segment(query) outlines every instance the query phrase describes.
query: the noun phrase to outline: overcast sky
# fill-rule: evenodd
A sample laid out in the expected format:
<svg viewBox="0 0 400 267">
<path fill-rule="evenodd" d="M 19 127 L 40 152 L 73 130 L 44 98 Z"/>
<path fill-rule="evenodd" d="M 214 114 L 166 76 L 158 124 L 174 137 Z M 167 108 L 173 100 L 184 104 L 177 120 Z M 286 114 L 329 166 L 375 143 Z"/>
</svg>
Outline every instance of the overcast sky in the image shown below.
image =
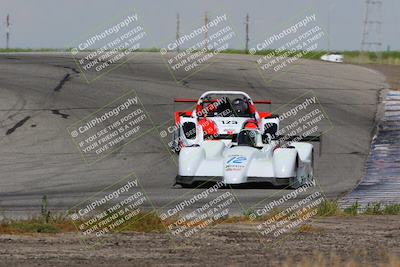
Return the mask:
<svg viewBox="0 0 400 267">
<path fill-rule="evenodd" d="M 356 50 L 360 48 L 365 10 L 365 0 L 248 0 L 244 1 L 212 0 L 141 0 L 137 1 L 119 0 L 110 1 L 100 0 L 0 0 L 0 47 L 5 47 L 5 23 L 7 12 L 11 16 L 11 47 L 28 48 L 63 48 L 75 46 L 78 41 L 94 32 L 100 26 L 105 25 L 114 19 L 120 17 L 130 8 L 134 8 L 142 21 L 149 38 L 140 45 L 147 47 L 161 47 L 160 43 L 167 38 L 174 38 L 176 13 L 179 12 L 183 29 L 192 25 L 202 25 L 205 11 L 220 13 L 224 12 L 228 15 L 233 26 L 238 33 L 238 38 L 231 45 L 235 48 L 244 48 L 244 18 L 248 12 L 250 16 L 250 46 L 254 45 L 291 18 L 297 17 L 310 7 L 314 9 L 319 22 L 329 34 L 330 42 L 324 43 L 322 48 L 336 50 Z M 383 23 L 383 49 L 390 45 L 391 50 L 400 50 L 400 29 L 399 24 L 400 0 L 384 0 L 382 11 Z"/>
</svg>

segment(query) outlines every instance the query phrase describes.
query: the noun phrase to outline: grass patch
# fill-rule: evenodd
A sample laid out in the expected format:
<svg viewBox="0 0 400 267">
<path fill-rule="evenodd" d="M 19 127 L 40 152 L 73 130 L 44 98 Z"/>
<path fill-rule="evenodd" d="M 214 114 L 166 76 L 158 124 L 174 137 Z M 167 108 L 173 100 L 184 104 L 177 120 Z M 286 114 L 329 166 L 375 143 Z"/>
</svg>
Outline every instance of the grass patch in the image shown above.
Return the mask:
<svg viewBox="0 0 400 267">
<path fill-rule="evenodd" d="M 51 224 L 45 224 L 36 222 L 30 222 L 28 223 L 23 221 L 21 222 L 16 222 L 9 225 L 8 229 L 10 232 L 31 233 L 59 233 L 60 229 Z"/>
<path fill-rule="evenodd" d="M 340 207 L 337 201 L 328 200 L 324 200 L 317 208 L 317 217 L 347 216 L 366 215 L 400 215 L 400 204 L 396 204 L 383 206 L 379 203 L 374 203 L 368 204 L 366 208 L 362 209 L 358 202 L 349 207 L 344 209 L 340 208 Z M 273 218 L 285 209 L 282 208 L 276 208 L 262 216 L 256 215 L 253 219 L 249 219 L 251 214 L 256 214 L 255 210 L 248 209 L 244 211 L 242 216 L 229 217 L 224 223 L 239 223 L 258 222 L 265 221 L 269 219 L 275 219 Z M 278 221 L 290 217 L 291 213 L 290 213 L 282 217 L 274 218 Z"/>
<path fill-rule="evenodd" d="M 360 206 L 359 205 L 357 201 L 355 202 L 357 203 L 355 203 L 349 207 L 344 209 L 343 212 L 348 215 L 357 215 L 359 211 Z"/>
<path fill-rule="evenodd" d="M 360 204 L 356 202 L 351 206 L 345 209 L 341 209 L 336 201 L 325 200 L 318 208 L 318 212 L 317 216 L 334 216 L 347 215 L 351 216 L 362 215 L 400 215 L 400 204 L 383 205 L 380 203 L 370 203 L 363 209 Z"/>
<path fill-rule="evenodd" d="M 381 64 L 400 65 L 400 51 L 393 51 L 371 52 L 349 51 L 337 51 L 344 56 L 344 62 L 354 64 Z M 329 52 L 325 50 L 316 50 L 308 52 L 302 51 L 303 56 L 300 58 L 309 59 L 314 59 L 319 60 L 321 56 Z M 246 50 L 230 49 L 226 49 L 228 50 L 221 51 L 221 53 L 228 54 L 247 54 Z M 279 56 L 286 55 L 289 57 L 293 57 L 300 51 L 296 51 L 295 53 L 285 50 L 275 54 L 275 56 Z M 255 55 L 272 55 L 274 52 L 274 50 L 262 50 L 256 52 Z"/>
<path fill-rule="evenodd" d="M 88 222 L 90 218 L 86 218 L 86 221 L 79 220 L 73 221 L 66 215 L 53 215 L 48 208 L 48 199 L 45 194 L 42 198 L 42 202 L 40 210 L 40 216 L 27 219 L 18 220 L 10 219 L 3 219 L 0 223 L 0 234 L 15 234 L 38 233 L 50 233 L 73 232 L 78 232 L 77 227 L 86 222 Z M 131 216 L 128 220 L 114 228 L 109 228 L 111 232 L 118 232 L 122 231 L 135 232 L 165 232 L 166 230 L 162 221 L 158 215 L 153 212 L 145 213 L 139 211 Z M 100 220 L 97 222 L 105 221 L 104 225 L 98 228 L 99 230 L 108 227 L 108 226 L 117 222 L 121 219 L 117 211 L 113 213 L 108 213 Z M 96 226 L 96 222 L 88 227 Z M 81 229 L 87 230 L 87 227 Z"/>
<path fill-rule="evenodd" d="M 388 205 L 383 208 L 383 214 L 388 215 L 400 215 L 400 204 L 394 204 L 392 205 Z"/>
<path fill-rule="evenodd" d="M 310 59 L 319 59 L 322 55 L 327 53 L 328 52 L 323 50 L 307 51 L 298 50 L 296 51 L 284 50 L 277 52 L 278 51 L 271 49 L 267 49 L 269 50 L 263 50 L 257 51 L 254 55 L 258 56 L 267 55 L 272 55 L 277 57 L 280 56 L 295 57 L 300 51 L 303 56 L 299 57 L 301 58 Z M 219 53 L 226 54 L 248 54 L 245 50 L 233 49 L 227 49 L 222 51 Z"/>
<path fill-rule="evenodd" d="M 41 217 L 34 218 L 23 220 L 3 220 L 0 224 L 0 234 L 16 234 L 39 233 L 51 233 L 70 232 L 76 231 L 76 229 L 71 221 L 65 220 L 62 221 L 58 220 L 53 220 L 47 223 L 43 222 Z"/>
<path fill-rule="evenodd" d="M 10 53 L 29 52 L 69 52 L 73 49 L 71 48 L 0 48 L 0 53 Z M 137 52 L 160 52 L 160 48 L 157 48 L 154 47 L 150 48 L 144 48 L 136 50 L 134 51 Z M 87 49 L 83 52 L 91 52 L 96 51 L 95 49 Z M 125 50 L 120 50 L 123 51 L 127 51 Z"/>
<path fill-rule="evenodd" d="M 355 51 L 337 51 L 344 56 L 344 62 L 352 64 L 381 64 L 400 65 L 400 51 L 365 52 Z M 300 52 L 302 54 L 301 58 L 319 60 L 321 56 L 329 52 L 325 50 L 304 51 L 298 51 L 292 52 L 288 50 L 285 50 L 278 52 L 272 49 L 268 50 L 264 50 L 258 51 L 254 54 L 257 56 L 267 55 L 282 56 L 294 57 Z M 31 48 L 0 48 L 0 53 L 36 52 L 69 52 L 73 48 L 39 48 L 35 49 Z M 249 54 L 245 49 L 227 49 L 220 52 L 222 54 Z M 153 47 L 149 48 L 142 48 L 135 51 L 137 52 L 160 52 L 160 48 Z M 95 51 L 95 49 L 89 49 L 84 52 L 90 52 Z"/>
<path fill-rule="evenodd" d="M 0 48 L 0 53 L 10 53 L 27 52 L 66 52 L 71 50 L 69 49 L 64 49 L 46 48 L 35 49 L 29 48 Z"/>
<path fill-rule="evenodd" d="M 368 204 L 364 211 L 363 210 L 363 214 L 370 215 L 383 215 L 383 211 L 380 203 L 368 203 Z"/>
<path fill-rule="evenodd" d="M 17 220 L 9 219 L 5 219 L 0 222 L 0 234 L 19 234 L 42 233 L 52 233 L 79 232 L 75 225 L 79 225 L 83 221 L 75 221 L 75 223 L 67 217 L 63 216 L 51 216 L 46 223 L 43 219 L 42 215 L 34 218 Z M 110 231 L 115 233 L 120 232 L 159 232 L 161 233 L 166 231 L 162 221 L 155 213 L 139 213 L 122 225 Z"/>
<path fill-rule="evenodd" d="M 0 234 L 53 233 L 78 232 L 77 226 L 84 222 L 79 220 L 74 222 L 67 216 L 53 215 L 48 209 L 47 197 L 43 196 L 40 216 L 28 219 L 18 220 L 3 219 L 0 223 Z M 337 201 L 324 200 L 317 208 L 317 216 L 321 217 L 338 216 L 375 215 L 400 215 L 400 204 L 387 205 L 385 206 L 379 203 L 374 203 L 368 204 L 363 210 L 357 202 L 351 206 L 342 210 L 339 206 Z M 167 221 L 162 221 L 160 217 L 154 212 L 144 213 L 146 212 L 139 212 L 115 229 L 110 230 L 111 233 L 124 232 L 145 232 L 143 233 L 153 232 L 166 233 L 166 225 L 172 224 L 179 218 L 171 218 Z M 297 219 L 297 217 L 306 215 L 302 213 L 296 215 L 292 213 L 282 215 L 281 212 L 285 210 L 281 208 L 276 208 L 262 216 L 256 216 L 250 219 L 251 215 L 256 214 L 255 210 L 245 210 L 242 216 L 223 217 L 212 224 L 241 223 L 247 223 L 265 221 L 269 220 L 274 221 L 289 220 L 289 221 Z M 313 232 L 317 232 L 321 230 L 305 223 L 298 228 L 298 232 L 302 233 Z M 198 224 L 188 221 L 186 227 L 194 227 Z M 114 213 L 108 213 L 104 219 L 114 215 Z M 117 216 L 113 222 L 118 220 Z M 109 224 L 104 224 L 105 227 Z"/>
<path fill-rule="evenodd" d="M 339 51 L 339 53 L 343 55 L 345 63 L 356 64 L 381 64 L 400 65 L 400 51 L 393 51 L 371 52 L 349 51 Z M 307 59 L 314 59 L 319 60 L 322 55 L 328 53 L 328 51 L 322 50 L 316 50 L 307 52 L 301 51 L 304 55 L 300 58 Z M 226 54 L 247 54 L 245 50 L 230 49 L 220 52 Z M 263 50 L 261 51 L 257 51 L 254 55 L 271 55 L 275 50 Z M 279 53 L 276 53 L 275 56 L 280 56 L 285 54 L 289 56 L 289 57 L 293 57 L 298 51 L 295 53 L 290 53 L 284 50 Z"/>
<path fill-rule="evenodd" d="M 342 215 L 342 211 L 339 206 L 337 202 L 338 201 L 323 200 L 317 209 L 317 216 L 335 216 Z"/>
<path fill-rule="evenodd" d="M 323 228 L 312 226 L 314 225 L 307 224 L 303 224 L 299 226 L 297 230 L 298 233 L 318 233 L 323 231 Z"/>
<path fill-rule="evenodd" d="M 115 232 L 146 232 L 144 233 L 151 232 L 166 232 L 166 229 L 162 221 L 158 215 L 153 212 L 149 213 L 140 213 L 132 218 L 125 224 L 120 228 L 116 229 Z"/>
<path fill-rule="evenodd" d="M 344 57 L 344 61 L 347 63 L 358 64 L 383 64 L 396 65 L 400 65 L 400 51 L 394 51 L 372 52 L 349 51 L 348 51 L 344 51 L 343 53 Z"/>
<path fill-rule="evenodd" d="M 0 48 L 0 53 L 10 53 L 29 52 L 69 52 L 73 49 L 71 48 Z M 138 52 L 160 52 L 160 48 L 156 48 L 152 47 L 154 48 L 147 48 L 135 50 Z M 84 51 L 86 52 L 90 52 L 97 51 L 94 49 L 88 49 Z"/>
<path fill-rule="evenodd" d="M 372 204 L 368 204 L 362 214 L 371 215 L 400 215 L 400 204 L 395 204 L 382 206 L 381 203 L 370 203 Z"/>
</svg>

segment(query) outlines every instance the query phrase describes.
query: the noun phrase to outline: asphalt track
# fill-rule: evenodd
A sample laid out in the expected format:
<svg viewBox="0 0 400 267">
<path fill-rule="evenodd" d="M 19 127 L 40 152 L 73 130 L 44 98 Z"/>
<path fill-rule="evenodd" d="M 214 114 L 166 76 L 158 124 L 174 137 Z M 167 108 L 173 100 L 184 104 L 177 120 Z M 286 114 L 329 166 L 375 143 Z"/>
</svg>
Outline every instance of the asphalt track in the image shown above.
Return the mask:
<svg viewBox="0 0 400 267">
<path fill-rule="evenodd" d="M 0 212 L 7 216 L 39 211 L 42 196 L 47 194 L 51 210 L 59 211 L 67 210 L 77 203 L 100 191 L 129 173 L 134 171 L 156 208 L 174 206 L 173 201 L 185 195 L 200 192 L 205 189 L 184 189 L 172 186 L 177 170 L 173 158 L 158 135 L 168 120 L 172 119 L 174 96 L 195 98 L 207 90 L 243 90 L 255 99 L 269 99 L 273 101 L 272 110 L 292 101 L 301 94 L 313 90 L 331 121 L 333 128 L 323 135 L 321 149 L 317 143 L 315 168 L 319 189 L 329 198 L 337 198 L 353 188 L 362 176 L 364 163 L 368 153 L 373 130 L 379 90 L 385 87 L 385 78 L 377 72 L 359 66 L 304 60 L 296 61 L 292 67 L 277 73 L 269 72 L 262 78 L 254 62 L 254 58 L 243 55 L 220 55 L 219 60 L 180 84 L 176 83 L 159 53 L 139 53 L 134 58 L 93 82 L 87 83 L 80 75 L 70 55 L 58 53 L 26 54 L 0 54 Z M 156 127 L 143 138 L 129 144 L 101 161 L 89 166 L 84 163 L 66 131 L 66 127 L 132 89 L 136 90 Z M 263 205 L 264 198 L 269 201 L 291 190 L 268 187 L 232 189 L 238 200 L 231 212 L 237 212 Z"/>
</svg>

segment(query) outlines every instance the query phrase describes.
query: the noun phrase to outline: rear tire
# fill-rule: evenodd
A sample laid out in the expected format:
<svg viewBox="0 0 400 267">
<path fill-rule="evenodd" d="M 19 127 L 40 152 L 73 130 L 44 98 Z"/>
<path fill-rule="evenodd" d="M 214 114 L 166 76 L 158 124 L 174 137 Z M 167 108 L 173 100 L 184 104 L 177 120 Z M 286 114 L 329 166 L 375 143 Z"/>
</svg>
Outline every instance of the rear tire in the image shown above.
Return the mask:
<svg viewBox="0 0 400 267">
<path fill-rule="evenodd" d="M 311 160 L 310 169 L 309 173 L 305 176 L 301 177 L 299 177 L 298 169 L 299 163 L 299 157 L 297 156 L 296 160 L 296 164 L 297 176 L 289 180 L 289 184 L 291 189 L 296 189 L 304 185 L 309 184 L 313 184 L 314 182 L 314 151 L 312 150 Z"/>
<path fill-rule="evenodd" d="M 179 184 L 181 187 L 187 189 L 194 188 L 194 184 Z"/>
<path fill-rule="evenodd" d="M 309 174 L 309 178 L 307 182 L 312 183 L 314 182 L 314 150 L 312 150 L 311 161 L 311 169 Z"/>
<path fill-rule="evenodd" d="M 294 189 L 296 189 L 302 186 L 302 182 L 301 182 L 299 177 L 298 176 L 299 159 L 299 157 L 297 153 L 296 160 L 296 177 L 293 177 L 289 179 L 289 188 Z"/>
</svg>

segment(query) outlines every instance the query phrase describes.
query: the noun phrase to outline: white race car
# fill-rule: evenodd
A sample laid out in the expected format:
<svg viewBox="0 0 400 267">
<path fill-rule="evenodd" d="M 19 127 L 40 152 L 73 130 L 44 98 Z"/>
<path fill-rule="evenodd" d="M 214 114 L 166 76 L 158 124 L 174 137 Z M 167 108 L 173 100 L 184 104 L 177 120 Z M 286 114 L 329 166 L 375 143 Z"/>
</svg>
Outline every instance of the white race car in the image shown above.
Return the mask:
<svg viewBox="0 0 400 267">
<path fill-rule="evenodd" d="M 258 112 L 255 108 L 255 104 L 271 104 L 271 100 L 253 101 L 246 93 L 238 91 L 208 91 L 201 95 L 199 99 L 175 99 L 175 102 L 182 103 L 196 103 L 195 109 L 187 111 L 175 111 L 175 129 L 171 147 L 175 152 L 179 152 L 183 147 L 199 145 L 205 140 L 222 140 L 226 145 L 230 143 L 234 134 L 238 134 L 247 124 L 251 123 L 260 125 L 260 131 L 265 131 L 272 134 L 276 133 L 277 129 L 269 126 L 269 123 L 279 124 L 277 116 L 273 116 L 267 112 Z"/>
<path fill-rule="evenodd" d="M 320 59 L 323 61 L 335 62 L 339 63 L 343 63 L 343 58 L 344 58 L 342 54 L 336 52 L 333 52 L 329 53 L 322 55 Z"/>
<path fill-rule="evenodd" d="M 176 111 L 176 129 L 173 142 L 179 149 L 179 168 L 175 183 L 185 187 L 191 187 L 200 182 L 216 182 L 221 181 L 225 184 L 230 185 L 257 182 L 267 182 L 276 185 L 287 185 L 294 188 L 313 182 L 313 144 L 301 142 L 292 142 L 288 145 L 282 145 L 281 136 L 277 135 L 279 127 L 279 118 L 266 112 L 257 112 L 253 103 L 272 103 L 268 101 L 252 101 L 246 93 L 233 91 L 210 91 L 203 94 L 196 102 L 196 109 L 190 112 L 186 111 Z M 175 102 L 193 102 L 193 100 L 181 99 Z"/>
</svg>

